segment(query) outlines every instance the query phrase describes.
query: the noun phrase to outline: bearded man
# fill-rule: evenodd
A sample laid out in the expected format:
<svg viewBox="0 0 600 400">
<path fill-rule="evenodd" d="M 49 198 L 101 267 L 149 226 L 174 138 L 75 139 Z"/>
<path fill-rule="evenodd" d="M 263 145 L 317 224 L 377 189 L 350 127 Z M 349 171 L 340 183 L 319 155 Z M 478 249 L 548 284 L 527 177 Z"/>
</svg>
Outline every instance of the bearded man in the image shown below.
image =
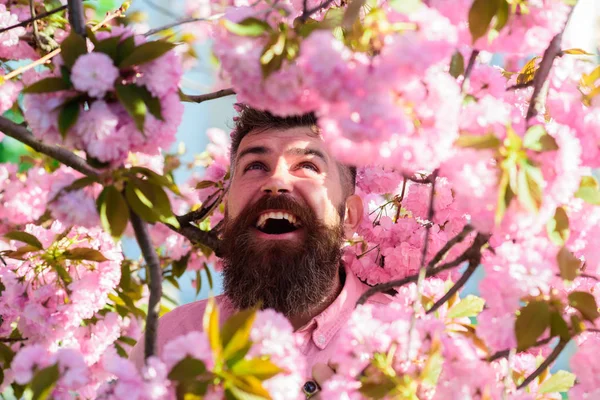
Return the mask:
<svg viewBox="0 0 600 400">
<path fill-rule="evenodd" d="M 235 121 L 230 154 L 231 182 L 225 202 L 225 215 L 222 236 L 224 294 L 216 298 L 222 321 L 238 310 L 261 304 L 263 308 L 271 308 L 285 315 L 293 326 L 301 344 L 300 349 L 307 359 L 307 379 L 312 374 L 319 384 L 333 373 L 327 364 L 336 347 L 340 329 L 351 314 L 359 297 L 368 288 L 343 265 L 341 248 L 345 238 L 351 238 L 363 217 L 363 202 L 355 193 L 356 169 L 338 162 L 332 158 L 316 128 L 316 119 L 313 114 L 283 118 L 244 106 Z M 159 319 L 157 347 L 160 354 L 164 344 L 180 335 L 201 329 L 206 299 L 178 307 Z M 143 340 L 139 340 L 130 357 L 140 368 L 143 364 Z M 369 303 L 389 303 L 389 296 L 378 294 L 368 299 Z M 304 389 L 310 393 L 315 386 L 309 382 Z"/>
</svg>

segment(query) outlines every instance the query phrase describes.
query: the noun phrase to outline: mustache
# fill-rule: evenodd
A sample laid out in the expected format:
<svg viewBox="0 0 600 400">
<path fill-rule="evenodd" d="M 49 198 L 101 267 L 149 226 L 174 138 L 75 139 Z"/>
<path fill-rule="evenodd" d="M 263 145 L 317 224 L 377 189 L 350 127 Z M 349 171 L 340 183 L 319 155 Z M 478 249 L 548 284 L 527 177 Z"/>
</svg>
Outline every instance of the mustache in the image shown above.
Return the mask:
<svg viewBox="0 0 600 400">
<path fill-rule="evenodd" d="M 254 226 L 261 213 L 268 210 L 278 210 L 285 211 L 297 217 L 298 221 L 305 226 L 316 219 L 315 214 L 311 208 L 307 205 L 302 204 L 291 196 L 284 194 L 280 194 L 275 196 L 271 195 L 265 195 L 253 204 L 249 206 L 240 214 L 236 217 L 236 221 L 232 221 L 237 227 L 247 227 Z"/>
</svg>

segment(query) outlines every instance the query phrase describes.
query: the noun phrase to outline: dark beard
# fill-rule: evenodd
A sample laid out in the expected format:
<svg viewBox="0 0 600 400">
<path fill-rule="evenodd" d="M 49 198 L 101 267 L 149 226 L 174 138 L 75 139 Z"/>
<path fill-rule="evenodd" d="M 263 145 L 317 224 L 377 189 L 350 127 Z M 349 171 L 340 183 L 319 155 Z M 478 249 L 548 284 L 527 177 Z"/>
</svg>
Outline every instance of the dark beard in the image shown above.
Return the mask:
<svg viewBox="0 0 600 400">
<path fill-rule="evenodd" d="M 343 239 L 342 221 L 333 228 L 327 227 L 318 220 L 310 207 L 301 205 L 286 194 L 276 196 L 265 196 L 245 210 L 233 220 L 225 217 L 223 232 L 223 265 L 224 291 L 236 308 L 243 309 L 262 304 L 262 308 L 271 308 L 289 317 L 304 315 L 322 303 L 336 288 L 335 281 L 341 261 L 341 246 Z M 294 214 L 301 223 L 304 236 L 303 240 L 264 240 L 256 237 L 255 224 L 260 213 L 268 209 L 284 210 Z"/>
</svg>

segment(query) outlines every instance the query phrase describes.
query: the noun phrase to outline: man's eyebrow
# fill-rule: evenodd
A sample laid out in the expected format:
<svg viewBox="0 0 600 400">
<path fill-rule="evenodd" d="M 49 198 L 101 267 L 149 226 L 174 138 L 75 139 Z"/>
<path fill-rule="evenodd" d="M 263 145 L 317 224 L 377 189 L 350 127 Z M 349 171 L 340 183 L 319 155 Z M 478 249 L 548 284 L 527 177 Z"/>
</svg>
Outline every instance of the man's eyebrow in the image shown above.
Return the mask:
<svg viewBox="0 0 600 400">
<path fill-rule="evenodd" d="M 323 162 L 327 165 L 327 158 L 325 154 L 321 151 L 316 149 L 308 148 L 293 148 L 286 150 L 286 154 L 301 156 L 305 156 L 310 155 L 315 156 L 321 158 Z"/>
<path fill-rule="evenodd" d="M 252 154 L 256 154 L 260 155 L 264 154 L 268 154 L 272 152 L 272 150 L 264 146 L 252 146 L 240 151 L 237 157 L 236 164 L 238 163 L 241 158 L 247 155 Z"/>
</svg>

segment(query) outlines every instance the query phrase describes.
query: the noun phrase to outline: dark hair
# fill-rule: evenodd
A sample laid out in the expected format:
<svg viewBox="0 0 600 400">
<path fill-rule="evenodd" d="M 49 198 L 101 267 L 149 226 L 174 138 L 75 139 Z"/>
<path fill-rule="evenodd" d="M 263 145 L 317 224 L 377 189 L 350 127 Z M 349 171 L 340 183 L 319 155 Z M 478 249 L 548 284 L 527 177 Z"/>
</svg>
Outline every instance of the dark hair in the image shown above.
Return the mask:
<svg viewBox="0 0 600 400">
<path fill-rule="evenodd" d="M 276 116 L 267 111 L 262 111 L 243 105 L 238 104 L 239 111 L 238 116 L 234 118 L 234 130 L 231 136 L 231 142 L 230 163 L 233 168 L 239 146 L 243 138 L 251 132 L 255 133 L 274 128 L 284 130 L 299 127 L 310 127 L 313 132 L 318 136 L 317 118 L 314 113 L 310 113 L 285 117 Z M 342 180 L 342 187 L 347 196 L 354 193 L 356 185 L 356 167 L 337 162 Z"/>
</svg>

